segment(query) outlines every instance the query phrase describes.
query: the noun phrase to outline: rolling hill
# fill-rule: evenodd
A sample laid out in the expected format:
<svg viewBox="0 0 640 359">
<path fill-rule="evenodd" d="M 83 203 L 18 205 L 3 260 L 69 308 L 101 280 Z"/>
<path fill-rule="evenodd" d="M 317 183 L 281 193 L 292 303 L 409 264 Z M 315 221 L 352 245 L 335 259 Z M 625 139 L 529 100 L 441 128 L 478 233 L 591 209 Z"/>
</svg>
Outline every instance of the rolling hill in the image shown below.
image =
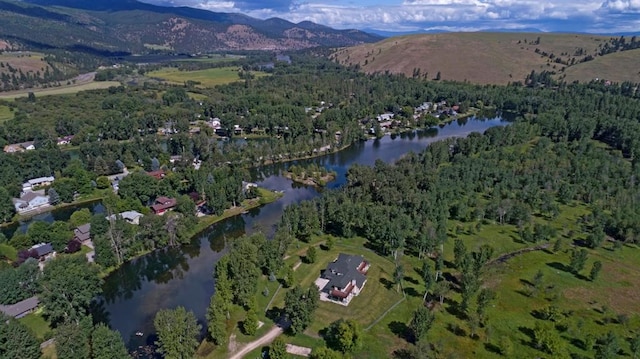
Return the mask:
<svg viewBox="0 0 640 359">
<path fill-rule="evenodd" d="M 239 14 L 213 12 L 185 7 L 166 7 L 147 4 L 132 0 L 28 0 L 22 1 L 0 0 L 0 17 L 2 21 L 0 28 L 0 47 L 8 43 L 14 48 L 45 49 L 60 49 L 90 52 L 96 54 L 141 53 L 150 48 L 163 48 L 178 52 L 193 53 L 222 50 L 294 50 L 322 46 L 348 46 L 381 40 L 381 37 L 356 30 L 338 30 L 308 22 L 294 23 L 278 18 L 262 20 Z"/>
<path fill-rule="evenodd" d="M 622 41 L 606 36 L 582 34 L 522 33 L 496 33 L 478 32 L 476 33 L 448 33 L 412 35 L 390 38 L 376 43 L 360 45 L 337 50 L 331 57 L 340 63 L 347 65 L 359 65 L 362 70 L 368 73 L 385 72 L 398 73 L 430 79 L 439 78 L 445 80 L 466 81 L 483 84 L 505 84 L 509 82 L 524 81 L 526 76 L 533 71 L 539 72 L 546 71 L 554 73 L 555 78 L 570 81 L 588 81 L 595 78 L 608 79 L 618 82 L 625 81 L 638 81 L 637 65 L 640 61 L 640 50 L 618 51 L 632 47 L 629 38 Z M 640 46 L 640 42 L 634 38 L 633 46 Z"/>
</svg>

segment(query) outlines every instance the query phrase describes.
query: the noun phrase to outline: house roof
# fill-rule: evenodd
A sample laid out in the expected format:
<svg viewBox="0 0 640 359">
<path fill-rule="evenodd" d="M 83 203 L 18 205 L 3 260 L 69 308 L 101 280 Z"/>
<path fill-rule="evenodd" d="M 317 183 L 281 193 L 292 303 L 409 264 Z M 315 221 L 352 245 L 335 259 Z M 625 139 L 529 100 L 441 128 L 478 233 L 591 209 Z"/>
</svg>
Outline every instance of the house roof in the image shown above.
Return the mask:
<svg viewBox="0 0 640 359">
<path fill-rule="evenodd" d="M 27 181 L 25 184 L 35 185 L 46 182 L 52 182 L 56 179 L 52 176 L 48 176 L 44 177 L 41 177 L 27 180 Z"/>
<path fill-rule="evenodd" d="M 166 210 L 175 207 L 178 201 L 174 198 L 164 197 L 158 197 L 155 202 L 155 204 L 151 206 L 154 212 L 157 212 Z"/>
<path fill-rule="evenodd" d="M 91 224 L 90 223 L 86 223 L 86 224 L 81 225 L 76 228 L 76 232 L 87 233 L 89 233 L 91 228 Z"/>
<path fill-rule="evenodd" d="M 119 216 L 123 219 L 128 220 L 126 221 L 132 222 L 143 216 L 144 215 L 136 211 L 126 211 L 120 213 L 116 215 L 107 216 L 106 219 L 108 220 L 112 219 L 116 219 L 118 215 Z"/>
<path fill-rule="evenodd" d="M 155 170 L 157 171 L 153 171 L 147 172 L 148 175 L 153 177 L 157 179 L 161 179 L 165 177 L 165 172 L 162 170 Z"/>
<path fill-rule="evenodd" d="M 76 239 L 80 241 L 85 241 L 90 239 L 90 230 L 91 226 L 90 223 L 87 223 L 77 227 L 74 231 L 75 236 L 75 240 Z"/>
<path fill-rule="evenodd" d="M 329 263 L 323 274 L 324 278 L 329 279 L 329 283 L 324 288 L 329 290 L 334 287 L 343 289 L 353 280 L 355 280 L 358 287 L 362 287 L 362 286 L 366 280 L 366 276 L 361 272 L 359 270 L 361 263 L 365 261 L 363 256 L 351 255 L 340 253 L 337 259 L 333 262 Z"/>
<path fill-rule="evenodd" d="M 17 317 L 25 313 L 34 309 L 38 306 L 39 302 L 38 298 L 34 296 L 26 299 L 17 303 L 10 305 L 0 305 L 0 311 L 9 316 L 13 317 Z"/>
<path fill-rule="evenodd" d="M 53 248 L 51 244 L 52 243 L 41 243 L 35 245 L 31 247 L 31 249 L 35 249 L 37 253 L 40 257 L 44 256 L 53 252 Z"/>
</svg>

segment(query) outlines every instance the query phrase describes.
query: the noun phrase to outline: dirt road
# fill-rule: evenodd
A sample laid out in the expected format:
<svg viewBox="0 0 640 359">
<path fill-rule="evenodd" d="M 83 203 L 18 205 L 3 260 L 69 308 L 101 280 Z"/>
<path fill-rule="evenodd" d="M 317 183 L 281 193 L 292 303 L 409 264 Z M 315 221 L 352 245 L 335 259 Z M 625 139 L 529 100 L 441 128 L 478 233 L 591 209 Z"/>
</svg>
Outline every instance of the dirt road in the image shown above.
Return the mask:
<svg viewBox="0 0 640 359">
<path fill-rule="evenodd" d="M 241 359 L 250 352 L 258 348 L 266 345 L 270 343 L 278 336 L 283 333 L 284 329 L 279 326 L 275 326 L 266 333 L 266 334 L 259 338 L 247 344 L 243 347 L 237 352 L 232 355 L 229 359 Z"/>
</svg>

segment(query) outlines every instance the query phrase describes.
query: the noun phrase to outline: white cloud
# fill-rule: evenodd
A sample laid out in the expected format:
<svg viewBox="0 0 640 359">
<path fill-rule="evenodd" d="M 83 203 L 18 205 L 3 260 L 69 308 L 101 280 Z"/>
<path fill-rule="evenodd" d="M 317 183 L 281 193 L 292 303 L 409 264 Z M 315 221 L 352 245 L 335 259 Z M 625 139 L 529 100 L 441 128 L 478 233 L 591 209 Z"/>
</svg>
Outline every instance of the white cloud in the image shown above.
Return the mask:
<svg viewBox="0 0 640 359">
<path fill-rule="evenodd" d="M 457 30 L 464 31 L 497 28 L 503 29 L 534 28 L 551 31 L 596 31 L 600 32 L 631 31 L 638 31 L 640 18 L 629 14 L 640 13 L 640 0 L 557 0 L 378 0 L 382 2 L 372 6 L 368 0 L 356 0 L 352 3 L 330 0 L 251 0 L 170 0 L 171 3 L 197 7 L 214 11 L 239 12 L 259 18 L 280 17 L 293 22 L 310 21 L 338 28 L 368 28 L 389 31 L 411 31 L 425 29 Z M 142 0 L 150 2 L 157 2 L 163 0 Z M 627 16 L 623 19 L 612 15 Z"/>
</svg>

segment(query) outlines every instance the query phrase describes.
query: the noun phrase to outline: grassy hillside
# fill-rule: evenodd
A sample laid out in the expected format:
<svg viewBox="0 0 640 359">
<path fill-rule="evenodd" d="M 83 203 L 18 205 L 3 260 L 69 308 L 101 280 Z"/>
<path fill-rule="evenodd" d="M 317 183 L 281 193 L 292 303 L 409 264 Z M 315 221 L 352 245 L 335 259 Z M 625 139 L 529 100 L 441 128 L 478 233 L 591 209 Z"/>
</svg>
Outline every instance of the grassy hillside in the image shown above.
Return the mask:
<svg viewBox="0 0 640 359">
<path fill-rule="evenodd" d="M 147 75 L 148 77 L 160 79 L 173 84 L 183 84 L 188 81 L 193 81 L 204 87 L 212 87 L 218 85 L 239 81 L 241 80 L 237 67 L 224 67 L 220 68 L 214 68 L 202 70 L 190 71 L 181 71 L 175 68 L 164 68 L 160 70 L 149 72 Z M 257 77 L 265 76 L 267 73 L 259 72 L 252 72 Z"/>
<path fill-rule="evenodd" d="M 640 83 L 640 66 L 637 65 L 640 63 L 640 49 L 626 51 L 595 58 L 594 60 L 566 68 L 564 80 L 568 82 L 578 81 L 582 81 L 595 78 L 604 79 L 616 82 L 630 81 L 636 83 Z"/>
<path fill-rule="evenodd" d="M 593 35 L 560 34 L 504 33 L 446 33 L 444 34 L 422 34 L 390 38 L 374 44 L 366 44 L 339 50 L 331 56 L 342 64 L 351 65 L 359 64 L 363 70 L 369 73 L 382 72 L 403 73 L 409 76 L 418 75 L 423 78 L 434 79 L 439 71 L 441 80 L 467 81 L 484 84 L 503 84 L 516 81 L 523 81 L 529 72 L 554 71 L 559 78 L 565 69 L 596 66 L 601 62 L 590 61 L 582 63 L 587 57 L 593 57 L 597 60 L 607 60 L 611 65 L 610 69 L 602 72 L 601 78 L 610 78 L 618 81 L 631 80 L 623 70 L 640 61 L 640 52 L 632 51 L 611 54 L 599 57 L 598 52 L 609 41 L 610 37 Z M 589 70 L 577 71 L 571 75 L 572 80 L 588 81 L 596 77 Z"/>
</svg>

